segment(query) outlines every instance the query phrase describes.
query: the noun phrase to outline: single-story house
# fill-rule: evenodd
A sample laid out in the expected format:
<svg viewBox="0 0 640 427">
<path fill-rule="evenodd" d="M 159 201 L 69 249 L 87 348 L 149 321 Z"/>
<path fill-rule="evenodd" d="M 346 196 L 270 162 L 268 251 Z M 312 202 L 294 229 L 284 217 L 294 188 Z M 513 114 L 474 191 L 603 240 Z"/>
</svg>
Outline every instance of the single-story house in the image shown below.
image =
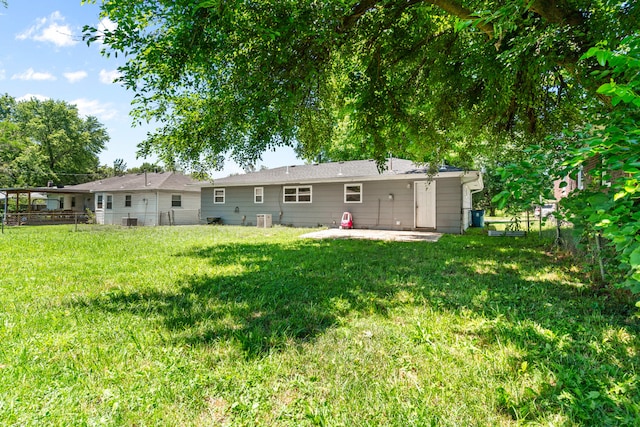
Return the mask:
<svg viewBox="0 0 640 427">
<path fill-rule="evenodd" d="M 184 225 L 200 223 L 200 188 L 197 181 L 188 176 L 178 172 L 152 173 L 126 174 L 76 185 L 46 189 L 49 198 L 48 205 L 57 210 L 82 211 L 89 210 L 94 212 L 96 224 L 132 225 Z"/>
<path fill-rule="evenodd" d="M 371 160 L 336 162 L 279 167 L 218 179 L 202 186 L 201 199 L 202 217 L 211 222 L 235 225 L 266 225 L 270 223 L 299 227 L 313 227 L 318 226 L 339 227 L 344 211 L 352 214 L 355 228 L 402 230 L 433 230 L 446 233 L 462 233 L 471 223 L 471 193 L 483 189 L 482 174 L 478 171 L 468 171 L 448 166 L 441 167 L 436 175 L 429 174 L 427 167 L 417 165 L 407 160 L 392 158 L 387 161 L 385 171 L 379 172 L 375 161 Z"/>
</svg>

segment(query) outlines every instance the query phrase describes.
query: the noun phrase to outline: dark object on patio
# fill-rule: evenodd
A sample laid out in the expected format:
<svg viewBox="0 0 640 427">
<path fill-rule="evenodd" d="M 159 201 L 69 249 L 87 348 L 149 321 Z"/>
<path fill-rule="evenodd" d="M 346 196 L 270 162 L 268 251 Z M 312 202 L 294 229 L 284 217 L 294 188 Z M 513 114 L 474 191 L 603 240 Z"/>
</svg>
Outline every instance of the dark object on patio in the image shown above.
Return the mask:
<svg viewBox="0 0 640 427">
<path fill-rule="evenodd" d="M 222 218 L 220 217 L 207 217 L 206 220 L 207 220 L 207 224 L 213 225 L 217 224 L 218 225 L 222 225 Z"/>
</svg>

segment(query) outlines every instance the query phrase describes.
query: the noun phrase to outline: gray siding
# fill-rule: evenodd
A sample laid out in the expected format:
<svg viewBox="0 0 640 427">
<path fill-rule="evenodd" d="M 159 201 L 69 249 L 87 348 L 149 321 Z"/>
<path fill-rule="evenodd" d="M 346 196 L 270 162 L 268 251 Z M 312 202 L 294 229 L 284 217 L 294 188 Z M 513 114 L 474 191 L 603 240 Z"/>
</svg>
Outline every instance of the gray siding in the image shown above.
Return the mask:
<svg viewBox="0 0 640 427">
<path fill-rule="evenodd" d="M 353 214 L 355 228 L 410 230 L 414 228 L 415 221 L 414 214 L 414 179 L 367 182 L 352 181 L 362 185 L 362 203 L 344 203 L 344 183 L 317 183 L 312 185 L 312 203 L 283 203 L 283 185 L 264 186 L 264 203 L 254 203 L 254 186 L 242 187 L 216 187 L 225 189 L 225 204 L 213 204 L 213 187 L 202 188 L 201 197 L 202 218 L 221 217 L 223 224 L 256 226 L 258 214 L 271 214 L 273 224 L 289 225 L 297 227 L 311 227 L 322 226 L 335 227 L 339 226 L 343 212 L 348 211 Z M 437 232 L 461 233 L 462 199 L 460 178 L 439 178 L 436 186 Z"/>
<path fill-rule="evenodd" d="M 436 202 L 437 218 L 436 223 L 438 232 L 457 234 L 461 233 L 462 205 L 462 187 L 460 178 L 445 178 L 437 180 L 436 195 Z"/>
</svg>

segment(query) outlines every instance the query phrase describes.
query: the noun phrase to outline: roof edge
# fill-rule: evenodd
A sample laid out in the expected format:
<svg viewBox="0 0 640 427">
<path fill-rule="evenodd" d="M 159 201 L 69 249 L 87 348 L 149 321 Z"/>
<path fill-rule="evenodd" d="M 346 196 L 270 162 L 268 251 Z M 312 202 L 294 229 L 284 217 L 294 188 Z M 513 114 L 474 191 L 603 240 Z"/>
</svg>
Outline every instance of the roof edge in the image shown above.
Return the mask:
<svg viewBox="0 0 640 427">
<path fill-rule="evenodd" d="M 262 186 L 277 185 L 321 184 L 323 183 L 358 182 L 364 182 L 406 180 L 413 181 L 420 180 L 437 179 L 463 177 L 475 171 L 478 175 L 470 181 L 478 180 L 477 176 L 481 176 L 480 171 L 471 170 L 469 171 L 460 171 L 440 172 L 431 177 L 427 174 L 405 174 L 389 175 L 367 176 L 359 176 L 345 177 L 305 179 L 297 180 L 284 180 L 265 183 L 260 183 L 259 181 L 238 183 L 226 183 L 216 184 L 215 180 L 211 183 L 203 183 L 200 188 L 229 187 Z"/>
</svg>

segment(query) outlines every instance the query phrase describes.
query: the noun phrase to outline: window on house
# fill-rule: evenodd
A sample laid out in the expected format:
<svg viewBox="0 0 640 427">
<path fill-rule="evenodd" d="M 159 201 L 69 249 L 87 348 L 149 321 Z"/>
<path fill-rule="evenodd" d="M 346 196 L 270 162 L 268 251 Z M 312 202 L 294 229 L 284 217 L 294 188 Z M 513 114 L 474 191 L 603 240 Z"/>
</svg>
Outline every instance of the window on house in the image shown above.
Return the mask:
<svg viewBox="0 0 640 427">
<path fill-rule="evenodd" d="M 76 197 L 71 197 L 71 207 L 74 208 L 76 207 Z"/>
<path fill-rule="evenodd" d="M 254 203 L 263 203 L 264 197 L 264 191 L 263 187 L 255 187 L 254 190 Z"/>
<path fill-rule="evenodd" d="M 59 208 L 60 210 L 64 209 L 64 197 L 60 197 L 59 200 Z"/>
<path fill-rule="evenodd" d="M 584 188 L 583 168 L 582 166 L 581 166 L 578 172 L 577 181 L 577 187 L 579 190 L 583 190 Z"/>
<path fill-rule="evenodd" d="M 225 202 L 225 189 L 214 189 L 214 204 L 224 204 Z"/>
<path fill-rule="evenodd" d="M 172 201 L 171 203 L 172 207 L 180 207 L 182 206 L 181 201 L 181 195 L 172 195 Z"/>
<path fill-rule="evenodd" d="M 125 207 L 131 207 L 132 205 L 132 195 L 125 195 Z"/>
<path fill-rule="evenodd" d="M 286 203 L 312 203 L 312 186 L 298 186 L 296 187 L 284 187 L 284 196 L 283 201 Z"/>
<path fill-rule="evenodd" d="M 111 195 L 107 195 L 106 198 L 106 209 L 112 209 L 113 207 L 113 196 Z"/>
<path fill-rule="evenodd" d="M 362 203 L 362 184 L 344 184 L 344 203 Z"/>
<path fill-rule="evenodd" d="M 103 209 L 103 195 L 97 195 L 96 206 L 97 209 Z"/>
</svg>

